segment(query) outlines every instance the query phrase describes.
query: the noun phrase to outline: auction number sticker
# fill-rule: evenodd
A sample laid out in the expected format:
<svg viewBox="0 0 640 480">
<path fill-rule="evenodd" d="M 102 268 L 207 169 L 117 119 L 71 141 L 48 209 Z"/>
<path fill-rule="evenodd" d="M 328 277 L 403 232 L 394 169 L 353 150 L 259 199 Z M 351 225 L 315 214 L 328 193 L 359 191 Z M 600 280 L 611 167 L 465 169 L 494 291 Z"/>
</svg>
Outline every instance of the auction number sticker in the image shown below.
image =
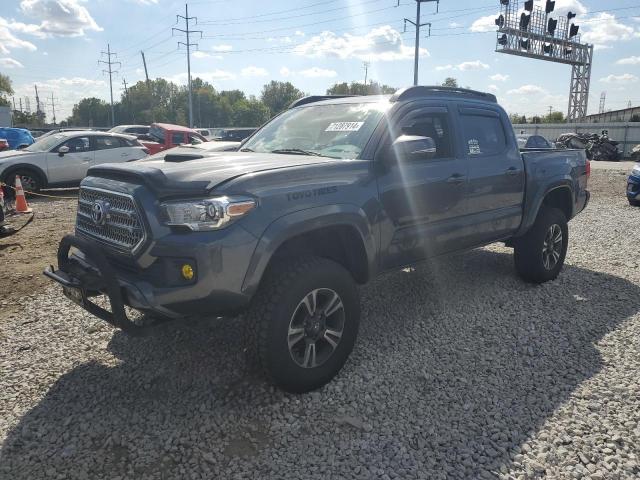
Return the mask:
<svg viewBox="0 0 640 480">
<path fill-rule="evenodd" d="M 362 126 L 365 122 L 336 122 L 329 124 L 325 131 L 328 132 L 345 132 L 358 131 Z"/>
<path fill-rule="evenodd" d="M 478 155 L 482 153 L 481 150 L 480 145 L 478 140 L 474 139 L 469 139 L 468 144 L 469 154 L 474 155 Z"/>
</svg>

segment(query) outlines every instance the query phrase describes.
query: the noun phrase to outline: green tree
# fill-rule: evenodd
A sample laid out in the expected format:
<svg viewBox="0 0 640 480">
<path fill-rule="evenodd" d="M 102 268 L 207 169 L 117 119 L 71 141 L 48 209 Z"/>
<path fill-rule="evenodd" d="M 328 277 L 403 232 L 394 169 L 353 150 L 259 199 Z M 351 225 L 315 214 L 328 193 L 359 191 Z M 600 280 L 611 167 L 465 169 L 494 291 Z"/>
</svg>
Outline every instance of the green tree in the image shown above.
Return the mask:
<svg viewBox="0 0 640 480">
<path fill-rule="evenodd" d="M 262 102 L 254 97 L 247 99 L 242 99 L 234 104 L 232 126 L 239 127 L 257 127 L 261 125 L 270 118 L 270 112 L 267 106 Z"/>
<path fill-rule="evenodd" d="M 13 91 L 11 79 L 6 75 L 0 73 L 0 106 L 9 106 L 10 104 L 6 96 L 11 95 L 14 93 Z"/>
<path fill-rule="evenodd" d="M 304 93 L 289 82 L 272 81 L 264 85 L 262 91 L 260 98 L 262 102 L 266 105 L 269 110 L 271 116 L 274 116 L 287 108 L 294 101 L 304 96 Z"/>
<path fill-rule="evenodd" d="M 541 119 L 542 123 L 547 123 L 551 124 L 556 123 L 565 123 L 565 118 L 563 113 L 558 111 L 554 112 L 552 112 Z"/>
<path fill-rule="evenodd" d="M 103 100 L 93 97 L 82 99 L 78 104 L 74 105 L 71 116 L 68 123 L 78 126 L 103 127 L 108 127 L 111 123 L 111 118 L 110 105 Z"/>
<path fill-rule="evenodd" d="M 447 77 L 443 83 L 440 85 L 444 87 L 449 87 L 458 88 L 459 85 L 458 84 L 457 79 L 456 79 L 452 77 Z"/>
<path fill-rule="evenodd" d="M 396 88 L 380 84 L 377 82 L 373 81 L 365 85 L 365 84 L 357 82 L 351 82 L 350 84 L 346 82 L 333 84 L 333 86 L 327 89 L 326 94 L 329 95 L 370 95 L 391 94 L 396 92 Z"/>
</svg>

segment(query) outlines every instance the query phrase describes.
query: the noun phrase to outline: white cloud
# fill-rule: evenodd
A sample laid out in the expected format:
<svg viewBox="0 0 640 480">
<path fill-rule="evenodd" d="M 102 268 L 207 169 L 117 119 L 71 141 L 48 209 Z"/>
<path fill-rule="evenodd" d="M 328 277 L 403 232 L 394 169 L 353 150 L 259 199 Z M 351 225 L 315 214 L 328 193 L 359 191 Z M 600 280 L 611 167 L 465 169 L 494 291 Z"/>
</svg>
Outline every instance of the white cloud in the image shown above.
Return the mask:
<svg viewBox="0 0 640 480">
<path fill-rule="evenodd" d="M 241 71 L 242 76 L 249 77 L 256 77 L 267 76 L 269 75 L 267 70 L 261 67 L 251 66 L 250 66 L 243 68 Z"/>
<path fill-rule="evenodd" d="M 458 28 L 462 26 L 463 25 L 457 22 L 451 22 L 450 24 L 449 22 L 449 27 L 452 28 Z"/>
<path fill-rule="evenodd" d="M 552 15 L 563 15 L 570 11 L 571 11 L 580 15 L 587 13 L 588 10 L 582 2 L 578 0 L 556 0 L 555 9 Z M 544 10 L 545 4 L 545 0 L 537 0 L 536 4 Z"/>
<path fill-rule="evenodd" d="M 599 14 L 595 17 L 589 20 L 589 23 L 585 25 L 585 31 L 582 35 L 581 39 L 585 42 L 593 43 L 597 45 L 605 45 L 612 42 L 623 41 L 627 41 L 639 36 L 638 32 L 632 27 L 620 23 L 614 15 L 604 12 Z"/>
<path fill-rule="evenodd" d="M 478 19 L 473 22 L 470 28 L 471 32 L 488 32 L 496 30 L 495 20 L 498 15 L 494 13 L 493 15 L 485 16 Z"/>
<path fill-rule="evenodd" d="M 233 50 L 233 48 L 231 45 L 223 44 L 219 44 L 221 45 L 216 45 L 212 47 L 212 50 L 216 52 L 228 52 Z"/>
<path fill-rule="evenodd" d="M 300 30 L 296 30 L 295 33 L 296 36 L 301 36 L 301 37 L 305 36 L 305 33 L 304 32 Z"/>
<path fill-rule="evenodd" d="M 237 77 L 234 73 L 224 70 L 216 69 L 216 70 L 205 72 L 192 72 L 192 78 L 198 77 L 207 82 L 212 83 L 228 80 L 234 79 Z M 187 84 L 187 73 L 185 72 L 168 77 L 167 80 L 176 83 L 184 85 Z"/>
<path fill-rule="evenodd" d="M 499 91 L 499 87 L 496 85 L 492 84 L 487 87 L 488 90 L 492 92 L 496 92 Z"/>
<path fill-rule="evenodd" d="M 10 29 L 12 24 L 11 24 L 6 20 L 0 17 L 0 53 L 5 55 L 10 53 L 14 49 L 25 49 L 31 51 L 36 51 L 36 46 L 30 42 L 20 39 L 13 34 Z"/>
<path fill-rule="evenodd" d="M 0 67 L 11 69 L 14 68 L 23 68 L 24 66 L 18 61 L 12 58 L 6 57 L 4 58 L 0 58 Z"/>
<path fill-rule="evenodd" d="M 506 94 L 513 95 L 533 95 L 531 94 L 545 95 L 549 93 L 541 87 L 536 85 L 528 84 L 529 85 L 524 85 L 516 89 L 509 90 Z"/>
<path fill-rule="evenodd" d="M 143 5 L 157 5 L 159 1 L 160 0 L 134 0 L 135 2 L 140 4 Z"/>
<path fill-rule="evenodd" d="M 507 81 L 510 77 L 509 75 L 498 74 L 494 74 L 489 77 L 491 80 L 499 82 L 503 82 Z"/>
<path fill-rule="evenodd" d="M 192 56 L 195 58 L 201 59 L 202 58 L 207 58 L 211 56 L 209 53 L 202 51 L 198 50 L 194 52 L 193 52 Z"/>
<path fill-rule="evenodd" d="M 22 26 L 26 33 L 31 33 L 35 35 L 51 37 L 53 36 L 72 37 L 85 35 L 85 31 L 102 31 L 85 6 L 79 4 L 79 0 L 22 0 L 20 4 L 20 11 L 26 16 L 34 19 L 40 22 L 39 25 L 32 25 Z"/>
<path fill-rule="evenodd" d="M 640 56 L 630 56 L 632 57 L 623 58 L 617 61 L 616 64 L 621 65 L 640 65 Z"/>
<path fill-rule="evenodd" d="M 390 61 L 413 58 L 414 48 L 404 44 L 402 34 L 390 26 L 388 25 L 372 29 L 369 33 L 360 36 L 349 34 L 338 35 L 330 31 L 325 31 L 302 44 L 295 47 L 294 52 L 298 55 L 314 58 L 321 57 L 330 57 L 342 59 L 356 58 L 361 60 L 380 61 Z M 430 55 L 426 49 L 420 48 L 420 55 L 425 56 Z"/>
<path fill-rule="evenodd" d="M 144 73 L 144 69 L 142 68 L 137 68 L 136 67 L 135 72 L 138 75 L 142 75 Z"/>
<path fill-rule="evenodd" d="M 634 83 L 638 81 L 638 77 L 632 74 L 626 73 L 621 75 L 615 75 L 611 74 L 606 77 L 601 78 L 600 81 L 606 83 Z"/>
<path fill-rule="evenodd" d="M 300 71 L 299 74 L 304 77 L 311 78 L 321 78 L 319 77 L 328 78 L 337 77 L 337 72 L 333 70 L 316 67 L 313 67 L 308 69 Z"/>
<path fill-rule="evenodd" d="M 446 71 L 451 70 L 466 71 L 487 69 L 491 67 L 488 65 L 478 60 L 463 62 L 457 65 L 451 65 L 451 64 L 440 66 L 435 67 L 436 71 Z"/>
<path fill-rule="evenodd" d="M 290 76 L 293 73 L 289 68 L 285 67 L 281 67 L 280 71 L 279 72 L 281 76 L 286 77 Z"/>
</svg>

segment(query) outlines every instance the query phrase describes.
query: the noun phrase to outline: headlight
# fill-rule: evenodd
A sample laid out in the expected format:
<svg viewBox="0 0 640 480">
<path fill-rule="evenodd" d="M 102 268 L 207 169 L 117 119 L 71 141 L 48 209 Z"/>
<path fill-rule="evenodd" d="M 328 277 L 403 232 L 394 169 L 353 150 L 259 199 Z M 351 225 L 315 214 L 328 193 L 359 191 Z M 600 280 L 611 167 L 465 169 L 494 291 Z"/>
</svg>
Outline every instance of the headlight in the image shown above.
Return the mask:
<svg viewBox="0 0 640 480">
<path fill-rule="evenodd" d="M 256 201 L 246 197 L 233 197 L 221 196 L 207 199 L 164 203 L 161 206 L 166 218 L 165 224 L 169 226 L 179 226 L 188 228 L 193 231 L 207 231 L 220 229 L 237 219 L 245 215 L 256 206 Z"/>
</svg>

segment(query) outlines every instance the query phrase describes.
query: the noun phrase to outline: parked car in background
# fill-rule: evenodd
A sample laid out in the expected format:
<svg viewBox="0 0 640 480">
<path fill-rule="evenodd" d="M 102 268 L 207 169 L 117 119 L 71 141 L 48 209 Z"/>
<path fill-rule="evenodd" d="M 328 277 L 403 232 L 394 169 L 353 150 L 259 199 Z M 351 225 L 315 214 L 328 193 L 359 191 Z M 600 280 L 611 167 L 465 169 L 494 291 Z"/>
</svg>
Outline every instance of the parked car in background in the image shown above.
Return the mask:
<svg viewBox="0 0 640 480">
<path fill-rule="evenodd" d="M 518 134 L 516 137 L 517 142 L 520 149 L 552 149 L 556 147 L 550 142 L 542 136 L 536 135 Z"/>
<path fill-rule="evenodd" d="M 176 125 L 161 123 L 155 123 L 150 126 L 149 133 L 139 138 L 143 145 L 148 149 L 150 154 L 154 154 L 167 149 L 184 144 L 197 144 L 208 140 L 196 131 L 187 127 Z"/>
<path fill-rule="evenodd" d="M 35 140 L 34 139 L 29 131 L 30 130 L 19 128 L 12 128 L 0 128 L 0 138 L 7 140 L 10 149 L 16 149 L 33 144 Z"/>
<path fill-rule="evenodd" d="M 212 129 L 213 140 L 218 141 L 241 141 L 253 134 L 257 129 L 255 128 L 222 128 L 218 129 Z"/>
<path fill-rule="evenodd" d="M 0 152 L 3 151 L 11 149 L 7 140 L 3 138 L 0 138 Z"/>
<path fill-rule="evenodd" d="M 236 151 L 240 148 L 241 142 L 224 142 L 205 142 L 194 144 L 185 144 L 155 153 L 140 160 L 145 162 L 148 161 L 158 160 L 173 161 L 174 158 L 180 158 L 180 162 L 190 158 L 197 159 L 202 158 L 210 152 L 227 152 Z"/>
<path fill-rule="evenodd" d="M 120 125 L 114 127 L 109 130 L 110 133 L 114 133 L 127 134 L 136 136 L 143 135 L 148 135 L 150 127 L 143 125 Z"/>
<path fill-rule="evenodd" d="M 24 189 L 28 191 L 37 191 L 43 188 L 50 187 L 76 186 L 84 178 L 89 167 L 105 163 L 116 163 L 132 161 L 145 157 L 148 152 L 134 136 L 94 131 L 62 132 L 43 137 L 25 149 L 0 152 L 0 179 L 10 185 L 14 185 L 16 174 L 20 177 Z"/>
<path fill-rule="evenodd" d="M 628 178 L 627 185 L 626 193 L 629 204 L 633 206 L 640 206 L 640 164 L 636 163 L 633 168 L 631 173 Z"/>
<path fill-rule="evenodd" d="M 211 129 L 203 128 L 196 128 L 194 130 L 204 137 L 209 141 L 213 139 L 212 131 Z"/>
</svg>

